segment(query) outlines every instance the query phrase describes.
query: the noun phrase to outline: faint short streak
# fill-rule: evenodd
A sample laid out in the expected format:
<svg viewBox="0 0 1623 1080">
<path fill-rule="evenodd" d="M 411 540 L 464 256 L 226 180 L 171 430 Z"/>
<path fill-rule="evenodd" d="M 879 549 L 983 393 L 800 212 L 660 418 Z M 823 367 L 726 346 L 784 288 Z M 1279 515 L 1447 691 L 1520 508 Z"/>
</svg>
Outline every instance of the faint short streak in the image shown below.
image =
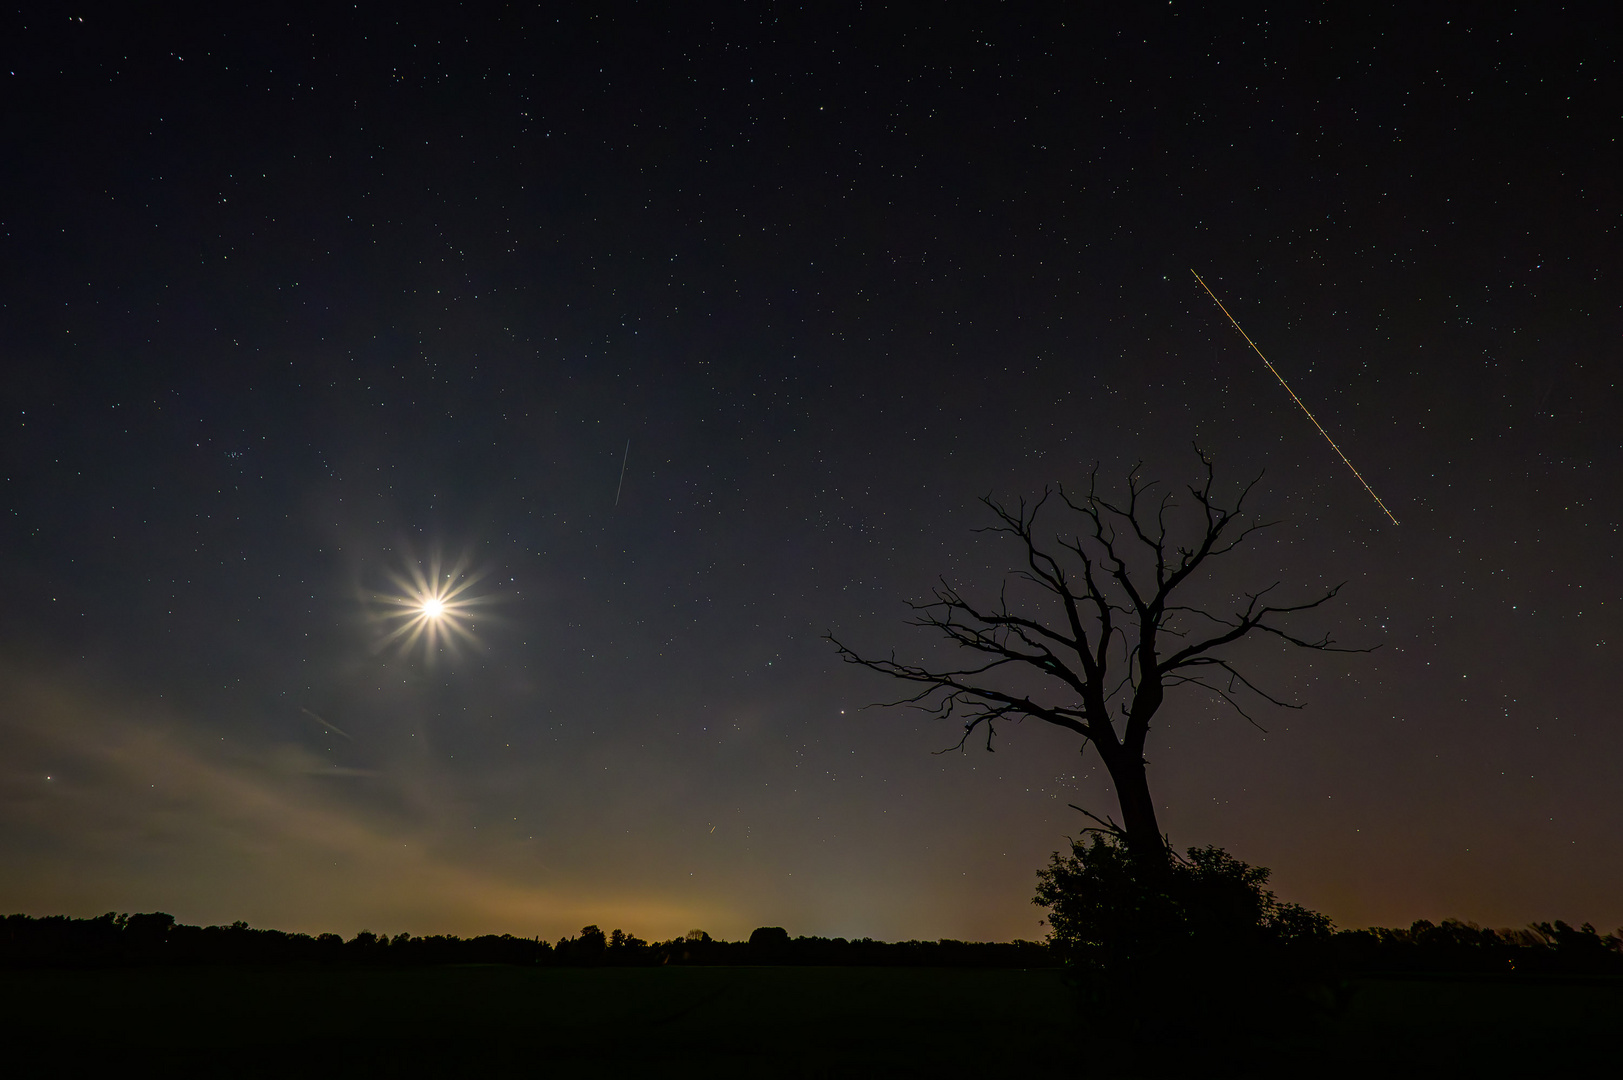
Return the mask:
<svg viewBox="0 0 1623 1080">
<path fill-rule="evenodd" d="M 622 469 L 617 487 L 615 500 L 614 504 L 617 508 L 623 486 L 623 484 L 629 453 L 629 448 L 630 440 L 628 439 L 623 457 L 622 465 Z"/>
<path fill-rule="evenodd" d="M 324 728 L 350 741 L 354 741 L 352 737 L 340 729 L 332 725 L 317 714 L 310 710 L 301 706 L 298 710 L 313 719 Z"/>
</svg>

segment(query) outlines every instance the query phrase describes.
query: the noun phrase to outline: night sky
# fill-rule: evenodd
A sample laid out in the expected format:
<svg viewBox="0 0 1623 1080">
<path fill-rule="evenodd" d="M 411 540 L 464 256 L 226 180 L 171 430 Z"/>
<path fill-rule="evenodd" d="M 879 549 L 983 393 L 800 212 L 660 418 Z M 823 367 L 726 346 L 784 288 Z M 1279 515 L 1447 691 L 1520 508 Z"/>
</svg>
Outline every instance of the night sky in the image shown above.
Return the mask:
<svg viewBox="0 0 1623 1080">
<path fill-rule="evenodd" d="M 1279 524 L 1213 568 L 1209 595 L 1347 587 L 1299 628 L 1378 651 L 1345 656 L 1250 648 L 1248 671 L 1305 710 L 1258 712 L 1263 732 L 1194 691 L 1170 700 L 1151 735 L 1151 784 L 1175 845 L 1215 843 L 1274 871 L 1273 888 L 1349 927 L 1458 916 L 1496 927 L 1544 919 L 1623 924 L 1623 735 L 1616 695 L 1623 646 L 1618 101 L 1617 25 L 1542 4 L 1503 17 L 1292 4 L 1243 14 L 1170 4 L 1094 19 L 1045 7 L 849 4 L 711 7 L 317 5 L 10 12 L 0 24 L 0 400 L 0 910 L 92 916 L 110 909 L 319 932 L 565 934 L 591 921 L 659 939 L 697 928 L 736 939 L 760 924 L 847 938 L 1040 938 L 1033 874 L 1086 823 L 1069 803 L 1116 814 L 1105 773 L 1066 733 L 1027 722 L 959 754 L 954 724 L 864 705 L 898 695 L 883 676 L 841 663 L 825 632 L 875 654 L 940 657 L 905 608 L 940 576 L 989 598 L 1018 553 L 985 534 L 979 502 L 1136 475 L 1178 488 L 1211 452 L 1224 492 L 1263 472 L 1255 509 Z M 400 579 L 432 568 L 460 588 L 469 639 L 389 640 Z M 1202 274 L 1402 522 L 1389 521 L 1190 277 Z"/>
</svg>

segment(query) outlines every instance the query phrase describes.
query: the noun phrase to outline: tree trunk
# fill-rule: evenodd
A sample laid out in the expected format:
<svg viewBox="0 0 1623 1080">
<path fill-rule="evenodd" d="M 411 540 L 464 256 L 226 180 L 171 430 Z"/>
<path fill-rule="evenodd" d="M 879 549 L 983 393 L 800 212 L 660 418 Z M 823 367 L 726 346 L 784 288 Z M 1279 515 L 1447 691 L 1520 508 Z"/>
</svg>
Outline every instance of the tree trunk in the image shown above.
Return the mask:
<svg viewBox="0 0 1623 1080">
<path fill-rule="evenodd" d="M 1118 802 L 1129 852 L 1135 860 L 1153 866 L 1165 865 L 1167 845 L 1159 827 L 1148 782 L 1145 762 L 1141 754 L 1124 748 L 1103 758 L 1117 790 Z"/>
</svg>

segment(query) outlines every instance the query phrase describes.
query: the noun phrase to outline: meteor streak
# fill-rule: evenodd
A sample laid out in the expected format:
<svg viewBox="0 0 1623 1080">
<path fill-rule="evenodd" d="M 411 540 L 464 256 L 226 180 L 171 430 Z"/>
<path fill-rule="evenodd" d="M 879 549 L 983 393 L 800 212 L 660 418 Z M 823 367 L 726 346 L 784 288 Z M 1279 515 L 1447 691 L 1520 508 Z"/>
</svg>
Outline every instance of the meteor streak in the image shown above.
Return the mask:
<svg viewBox="0 0 1623 1080">
<path fill-rule="evenodd" d="M 1366 490 L 1378 506 L 1395 525 L 1399 522 L 1342 450 L 1338 446 L 1327 431 L 1290 387 L 1286 381 L 1207 285 L 1198 273 L 1191 269 L 1198 283 L 1219 308 L 1289 395 Z"/>
</svg>

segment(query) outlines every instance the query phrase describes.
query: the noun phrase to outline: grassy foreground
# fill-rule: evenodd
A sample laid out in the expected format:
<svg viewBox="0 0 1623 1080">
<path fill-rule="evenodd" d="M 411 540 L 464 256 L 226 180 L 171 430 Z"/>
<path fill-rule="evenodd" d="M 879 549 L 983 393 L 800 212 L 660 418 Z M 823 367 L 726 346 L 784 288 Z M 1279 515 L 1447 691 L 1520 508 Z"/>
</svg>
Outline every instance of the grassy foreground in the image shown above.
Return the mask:
<svg viewBox="0 0 1623 1080">
<path fill-rule="evenodd" d="M 694 1076 L 914 1076 L 1355 1075 L 1378 1069 L 1387 1075 L 1499 1075 L 1597 1066 L 1615 1054 L 1615 1028 L 1623 1014 L 1623 980 L 1510 981 L 1364 978 L 1353 983 L 1344 1009 L 1306 1029 L 1178 1040 L 1175 1018 L 1159 1036 L 1135 1039 L 1084 1020 L 1078 998 L 1056 970 L 792 967 L 540 968 L 458 966 L 395 970 L 354 968 L 174 968 L 0 971 L 0 1031 L 12 1060 L 31 1059 L 28 1075 L 82 1075 L 92 1068 L 166 1068 L 181 1075 Z"/>
</svg>

